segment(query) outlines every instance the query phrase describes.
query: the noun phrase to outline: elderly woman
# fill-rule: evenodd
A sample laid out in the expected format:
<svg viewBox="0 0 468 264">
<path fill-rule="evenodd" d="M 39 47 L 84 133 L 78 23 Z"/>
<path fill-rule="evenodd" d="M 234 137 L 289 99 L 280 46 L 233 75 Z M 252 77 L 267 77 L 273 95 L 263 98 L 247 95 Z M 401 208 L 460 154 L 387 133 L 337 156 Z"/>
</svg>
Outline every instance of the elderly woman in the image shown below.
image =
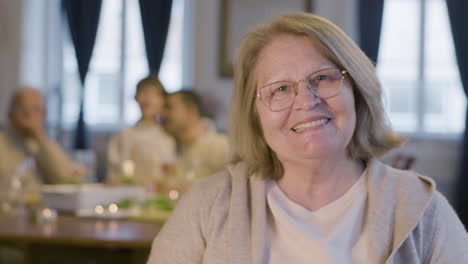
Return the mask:
<svg viewBox="0 0 468 264">
<path fill-rule="evenodd" d="M 256 28 L 243 39 L 237 64 L 235 89 L 230 130 L 236 160 L 223 172 L 199 182 L 182 198 L 174 212 L 154 241 L 149 263 L 395 263 L 468 263 L 468 236 L 456 215 L 444 197 L 436 190 L 432 180 L 409 171 L 396 170 L 374 159 L 400 144 L 402 139 L 394 135 L 385 120 L 381 99 L 381 89 L 371 62 L 349 37 L 329 21 L 311 14 L 297 13 L 278 17 L 271 24 Z"/>
</svg>

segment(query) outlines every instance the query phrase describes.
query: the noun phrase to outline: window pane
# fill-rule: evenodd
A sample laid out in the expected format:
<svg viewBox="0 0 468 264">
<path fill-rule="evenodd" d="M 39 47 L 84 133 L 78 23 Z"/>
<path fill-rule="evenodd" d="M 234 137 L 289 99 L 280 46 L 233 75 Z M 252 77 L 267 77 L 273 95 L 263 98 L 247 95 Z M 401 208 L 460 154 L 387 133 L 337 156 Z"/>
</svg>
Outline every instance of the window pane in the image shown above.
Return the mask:
<svg viewBox="0 0 468 264">
<path fill-rule="evenodd" d="M 160 77 L 169 92 L 180 90 L 182 85 L 182 63 L 183 37 L 183 25 L 184 21 L 183 17 L 184 5 L 184 0 L 174 0 L 172 10 L 167 42 L 165 48 L 165 52 L 161 67 Z"/>
<path fill-rule="evenodd" d="M 418 69 L 418 64 L 419 45 L 418 47 L 419 35 L 418 31 L 419 25 L 419 0 L 385 0 L 381 37 L 377 70 L 382 83 L 386 97 L 386 107 L 391 121 L 394 128 L 399 131 L 411 132 L 417 130 L 417 114 L 416 110 Z"/>
<path fill-rule="evenodd" d="M 124 116 L 126 124 L 134 124 L 140 116 L 140 111 L 136 102 L 134 99 L 136 89 L 136 85 L 139 81 L 147 76 L 149 72 L 147 63 L 144 39 L 143 31 L 140 13 L 139 0 L 128 0 L 126 3 L 127 13 L 126 30 L 125 73 L 125 80 L 124 89 L 125 93 L 124 98 L 124 105 L 125 107 Z"/>
<path fill-rule="evenodd" d="M 63 106 L 62 123 L 67 127 L 73 126 L 76 124 L 78 116 L 79 106 L 80 87 L 81 87 L 78 73 L 78 69 L 74 50 L 73 45 L 70 38 L 70 34 L 68 32 L 64 38 L 63 42 L 63 65 L 64 69 L 63 78 Z"/>
<path fill-rule="evenodd" d="M 426 12 L 427 21 L 425 26 L 426 36 L 425 42 L 426 48 L 426 60 L 425 75 L 426 79 L 425 98 L 425 131 L 430 132 L 449 133 L 460 132 L 464 129 L 464 124 L 466 101 L 461 84 L 454 49 L 448 15 L 445 0 L 426 0 L 427 6 Z"/>
<path fill-rule="evenodd" d="M 137 82 L 148 75 L 148 69 L 139 4 L 139 0 L 127 0 L 123 1 L 109 0 L 103 0 L 100 20 L 92 58 L 86 80 L 85 111 L 85 119 L 90 125 L 113 124 L 111 125 L 134 124 L 140 116 L 140 111 L 134 99 Z M 174 0 L 170 25 L 165 52 L 161 67 L 160 78 L 170 92 L 181 88 L 182 80 L 182 54 L 183 32 L 183 8 L 184 0 Z M 63 123 L 68 126 L 76 124 L 79 107 L 79 92 L 80 86 L 74 49 L 68 33 L 64 38 L 63 49 L 64 75 L 63 81 L 64 97 L 63 107 L 64 111 L 63 118 Z M 125 29 L 122 33 L 123 13 L 125 12 Z M 122 50 L 122 37 L 125 42 L 125 51 Z"/>
<path fill-rule="evenodd" d="M 93 55 L 90 65 L 90 71 L 88 74 L 86 88 L 86 119 L 91 125 L 102 124 L 115 124 L 119 119 L 119 102 L 120 64 L 121 35 L 120 31 L 122 6 L 122 1 L 108 0 L 102 2 L 101 14 Z"/>
<path fill-rule="evenodd" d="M 121 1 L 109 0 L 104 0 L 102 4 L 100 20 L 93 52 L 88 73 L 86 78 L 85 109 L 85 118 L 88 123 L 92 125 L 107 123 L 115 123 L 119 118 L 118 113 L 118 104 L 119 94 L 118 89 L 120 65 L 119 59 L 120 55 L 120 41 Z M 73 45 L 69 33 L 64 39 L 63 57 L 64 65 L 64 78 L 63 82 L 64 96 L 64 108 L 63 123 L 67 126 L 73 126 L 76 122 L 79 109 L 79 94 L 80 84 L 77 64 Z"/>
</svg>

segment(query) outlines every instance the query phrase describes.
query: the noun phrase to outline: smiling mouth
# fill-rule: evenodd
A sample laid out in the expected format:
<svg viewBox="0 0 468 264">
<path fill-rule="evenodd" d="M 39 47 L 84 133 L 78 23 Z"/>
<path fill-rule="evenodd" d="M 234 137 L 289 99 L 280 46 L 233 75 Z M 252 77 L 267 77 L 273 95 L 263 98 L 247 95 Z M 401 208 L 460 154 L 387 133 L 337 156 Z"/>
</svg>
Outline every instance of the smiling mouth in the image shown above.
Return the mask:
<svg viewBox="0 0 468 264">
<path fill-rule="evenodd" d="M 321 126 L 326 124 L 332 119 L 328 118 L 323 118 L 321 119 L 304 123 L 302 123 L 290 129 L 295 132 L 300 132 L 308 128 L 312 128 Z"/>
</svg>

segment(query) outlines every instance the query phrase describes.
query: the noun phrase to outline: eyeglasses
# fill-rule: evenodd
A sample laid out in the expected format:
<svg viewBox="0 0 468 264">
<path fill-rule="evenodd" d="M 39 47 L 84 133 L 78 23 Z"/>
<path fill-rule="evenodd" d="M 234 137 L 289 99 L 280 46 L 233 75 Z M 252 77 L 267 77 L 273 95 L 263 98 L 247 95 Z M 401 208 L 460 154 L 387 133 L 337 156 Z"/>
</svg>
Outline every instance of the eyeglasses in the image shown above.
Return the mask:
<svg viewBox="0 0 468 264">
<path fill-rule="evenodd" d="M 298 88 L 299 82 L 304 81 L 306 82 L 308 90 L 318 97 L 318 98 L 325 99 L 333 97 L 339 94 L 343 84 L 344 76 L 347 72 L 344 70 L 342 71 L 336 68 L 326 68 L 312 73 L 306 78 L 304 80 L 290 81 L 280 81 L 266 85 L 259 89 L 257 96 L 271 111 L 278 112 L 287 109 L 291 107 L 298 93 Z"/>
</svg>

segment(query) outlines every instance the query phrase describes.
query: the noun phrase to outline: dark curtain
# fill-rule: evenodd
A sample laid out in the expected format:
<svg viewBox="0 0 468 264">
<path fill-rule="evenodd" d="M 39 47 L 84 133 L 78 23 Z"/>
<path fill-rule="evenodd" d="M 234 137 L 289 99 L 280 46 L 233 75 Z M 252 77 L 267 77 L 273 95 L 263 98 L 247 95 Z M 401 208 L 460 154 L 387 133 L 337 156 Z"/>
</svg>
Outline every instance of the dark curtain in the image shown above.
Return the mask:
<svg viewBox="0 0 468 264">
<path fill-rule="evenodd" d="M 147 57 L 150 73 L 156 75 L 158 74 L 163 57 L 165 46 L 170 20 L 172 4 L 172 0 L 139 0 L 145 43 Z"/>
<path fill-rule="evenodd" d="M 80 78 L 82 87 L 80 93 L 80 109 L 75 134 L 74 149 L 87 149 L 89 146 L 87 129 L 84 117 L 84 102 L 85 88 L 84 84 L 93 50 L 98 26 L 102 0 L 62 0 L 62 3 L 68 23 L 70 34 L 75 50 Z"/>
<path fill-rule="evenodd" d="M 384 4 L 384 0 L 359 0 L 359 17 L 359 33 L 360 31 L 359 43 L 361 48 L 368 57 L 375 63 L 377 62 L 382 21 L 383 10 Z"/>
<path fill-rule="evenodd" d="M 462 84 L 466 95 L 468 95 L 468 16 L 466 12 L 468 9 L 468 1 L 464 0 L 446 0 L 454 42 L 456 56 Z M 460 172 L 457 179 L 458 183 L 456 184 L 457 188 L 455 195 L 455 207 L 465 227 L 468 227 L 468 163 L 468 130 L 465 128 L 462 151 L 462 155 L 460 161 Z M 467 108 L 465 125 L 468 127 L 468 110 Z"/>
</svg>

